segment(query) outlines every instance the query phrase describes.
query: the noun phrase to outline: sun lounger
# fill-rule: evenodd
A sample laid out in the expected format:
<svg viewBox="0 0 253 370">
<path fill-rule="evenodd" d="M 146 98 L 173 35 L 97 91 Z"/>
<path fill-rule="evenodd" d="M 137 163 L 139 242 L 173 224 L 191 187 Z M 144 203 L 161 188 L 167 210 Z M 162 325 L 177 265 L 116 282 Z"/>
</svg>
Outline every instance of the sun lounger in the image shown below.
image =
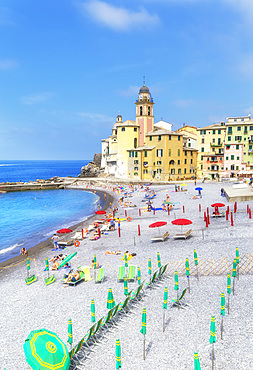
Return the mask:
<svg viewBox="0 0 253 370">
<path fill-rule="evenodd" d="M 127 314 L 127 306 L 130 299 L 130 296 L 128 296 L 125 300 L 125 301 L 120 303 L 119 311 L 120 315 L 122 313 Z"/>
<path fill-rule="evenodd" d="M 119 266 L 119 267 L 118 280 L 117 278 L 118 282 L 123 281 L 126 276 L 125 266 Z"/>
<path fill-rule="evenodd" d="M 169 236 L 169 234 L 167 230 L 164 234 L 164 235 L 154 237 L 150 240 L 153 242 L 164 242 Z"/>
<path fill-rule="evenodd" d="M 127 279 L 128 277 L 128 280 L 134 280 L 132 281 L 136 280 L 136 266 L 132 265 L 129 265 L 128 275 Z"/>
<path fill-rule="evenodd" d="M 55 276 L 53 275 L 45 279 L 45 283 L 47 287 L 49 285 L 54 282 L 55 282 Z"/>
<path fill-rule="evenodd" d="M 85 276 L 85 281 L 89 281 L 93 279 L 91 278 L 90 273 L 90 268 L 86 266 L 80 266 L 76 269 L 79 271 L 80 271 L 84 272 Z"/>
<path fill-rule="evenodd" d="M 213 218 L 224 217 L 226 216 L 226 211 L 221 211 L 223 212 L 218 212 L 218 214 L 214 214 L 216 213 L 211 214 L 212 219 Z"/>
<path fill-rule="evenodd" d="M 191 228 L 190 230 L 189 230 L 185 233 L 180 233 L 173 236 L 174 239 L 186 239 L 191 236 L 192 232 Z"/>
<path fill-rule="evenodd" d="M 26 279 L 25 278 L 26 285 L 28 285 L 32 284 L 32 283 L 37 281 L 37 277 L 34 275 L 31 276 Z"/>
<path fill-rule="evenodd" d="M 174 307 L 179 305 L 179 307 L 184 308 L 186 306 L 188 306 L 188 304 L 183 300 L 185 295 L 188 288 L 189 287 L 185 288 L 182 292 L 181 295 L 178 300 L 176 299 L 174 299 L 171 301 L 170 308 Z"/>
<path fill-rule="evenodd" d="M 150 281 L 150 282 L 145 283 L 147 284 L 149 288 L 153 288 L 152 287 L 154 284 L 157 277 L 158 271 L 155 271 L 155 272 L 152 277 Z"/>
<path fill-rule="evenodd" d="M 103 267 L 101 268 L 99 268 L 98 273 L 98 275 L 95 281 L 95 283 L 100 283 L 104 281 L 105 279 L 105 268 Z"/>
<path fill-rule="evenodd" d="M 79 279 L 75 281 L 71 281 L 67 282 L 65 278 L 65 281 L 62 282 L 65 284 L 67 284 L 71 286 L 74 286 L 83 281 L 85 281 L 85 273 L 82 271 L 80 271 L 80 279 Z"/>
</svg>

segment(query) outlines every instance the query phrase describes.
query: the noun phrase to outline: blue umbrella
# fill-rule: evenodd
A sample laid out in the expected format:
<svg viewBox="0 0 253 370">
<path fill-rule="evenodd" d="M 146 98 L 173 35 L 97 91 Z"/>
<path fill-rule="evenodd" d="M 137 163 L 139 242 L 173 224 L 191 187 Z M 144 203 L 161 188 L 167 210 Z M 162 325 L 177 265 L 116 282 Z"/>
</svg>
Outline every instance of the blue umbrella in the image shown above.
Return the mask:
<svg viewBox="0 0 253 370">
<path fill-rule="evenodd" d="M 200 191 L 204 189 L 200 187 L 196 187 L 195 190 Z"/>
</svg>

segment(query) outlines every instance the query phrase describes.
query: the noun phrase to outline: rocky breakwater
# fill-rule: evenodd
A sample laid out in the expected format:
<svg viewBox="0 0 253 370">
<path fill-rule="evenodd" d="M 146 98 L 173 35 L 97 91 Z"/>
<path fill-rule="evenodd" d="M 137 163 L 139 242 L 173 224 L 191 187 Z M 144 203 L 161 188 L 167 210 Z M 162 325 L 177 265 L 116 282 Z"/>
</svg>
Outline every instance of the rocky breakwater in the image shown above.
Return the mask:
<svg viewBox="0 0 253 370">
<path fill-rule="evenodd" d="M 81 178 L 88 177 L 98 177 L 102 175 L 103 173 L 103 171 L 101 169 L 101 159 L 102 155 L 100 154 L 94 154 L 94 156 L 93 161 L 90 162 L 86 165 L 81 168 L 81 174 L 77 177 Z"/>
<path fill-rule="evenodd" d="M 68 185 L 73 182 L 73 179 L 69 179 L 69 181 L 66 181 L 58 177 L 54 177 L 54 178 L 47 180 L 41 180 L 26 182 L 12 182 L 14 183 L 6 182 L 0 183 L 0 193 L 10 192 L 17 191 L 35 190 L 56 189 L 61 189 L 65 188 L 66 185 Z"/>
</svg>

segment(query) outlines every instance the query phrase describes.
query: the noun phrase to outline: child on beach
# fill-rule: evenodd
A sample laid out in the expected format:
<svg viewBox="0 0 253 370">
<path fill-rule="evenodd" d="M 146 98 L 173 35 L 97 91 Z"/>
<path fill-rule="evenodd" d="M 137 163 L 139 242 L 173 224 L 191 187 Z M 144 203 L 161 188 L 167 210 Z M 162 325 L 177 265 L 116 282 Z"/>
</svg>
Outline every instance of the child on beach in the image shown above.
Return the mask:
<svg viewBox="0 0 253 370">
<path fill-rule="evenodd" d="M 58 249 L 58 240 L 59 238 L 55 233 L 51 239 L 53 240 L 54 248 L 57 249 Z"/>
<path fill-rule="evenodd" d="M 28 256 L 28 252 L 27 252 L 26 248 L 22 248 L 20 251 L 21 256 L 22 255 L 24 255 Z"/>
</svg>

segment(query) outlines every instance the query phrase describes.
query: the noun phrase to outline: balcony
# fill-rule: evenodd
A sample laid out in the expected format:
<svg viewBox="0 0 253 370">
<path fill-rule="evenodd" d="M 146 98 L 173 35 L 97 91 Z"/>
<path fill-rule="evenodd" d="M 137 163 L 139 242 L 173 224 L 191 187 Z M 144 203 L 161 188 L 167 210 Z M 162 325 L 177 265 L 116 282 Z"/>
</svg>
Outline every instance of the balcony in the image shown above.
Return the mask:
<svg viewBox="0 0 253 370">
<path fill-rule="evenodd" d="M 253 143 L 253 138 L 251 138 L 247 141 L 251 144 Z"/>
<path fill-rule="evenodd" d="M 248 154 L 253 154 L 253 149 L 249 149 L 248 152 Z"/>
<path fill-rule="evenodd" d="M 218 158 L 214 158 L 209 161 L 211 163 L 217 163 L 218 162 Z"/>
<path fill-rule="evenodd" d="M 213 147 L 222 147 L 223 144 L 221 142 L 220 144 L 210 143 L 210 146 Z"/>
</svg>

